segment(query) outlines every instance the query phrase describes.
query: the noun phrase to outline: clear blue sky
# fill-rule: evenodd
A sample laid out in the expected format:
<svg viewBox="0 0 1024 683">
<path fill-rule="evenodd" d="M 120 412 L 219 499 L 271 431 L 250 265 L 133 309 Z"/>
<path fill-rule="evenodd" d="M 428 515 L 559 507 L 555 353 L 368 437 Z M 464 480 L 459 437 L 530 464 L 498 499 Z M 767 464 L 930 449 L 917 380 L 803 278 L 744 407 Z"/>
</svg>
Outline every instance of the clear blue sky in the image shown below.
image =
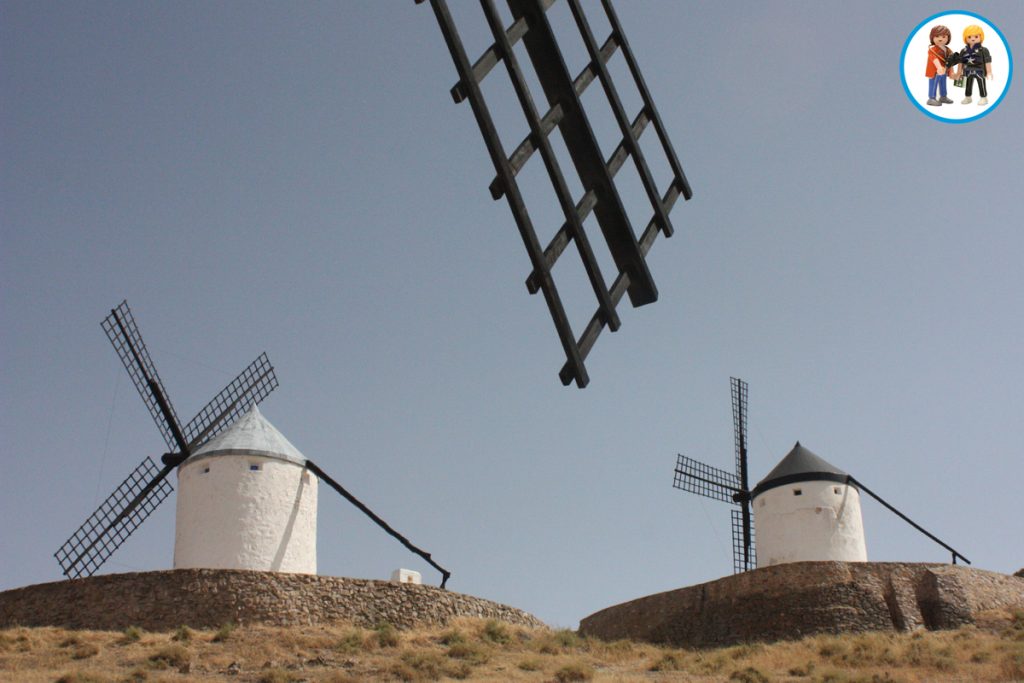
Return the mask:
<svg viewBox="0 0 1024 683">
<path fill-rule="evenodd" d="M 111 307 L 127 297 L 179 414 L 186 420 L 261 351 L 268 351 L 282 383 L 262 411 L 297 447 L 453 572 L 450 589 L 509 603 L 562 627 L 615 602 L 720 577 L 731 571 L 728 506 L 672 489 L 672 469 L 680 452 L 728 469 L 733 459 L 729 376 L 750 381 L 751 478 L 761 478 L 797 441 L 856 476 L 984 568 L 1010 573 L 1024 565 L 1020 496 L 1024 313 L 1021 88 L 1017 82 L 991 116 L 954 126 L 926 118 L 905 99 L 898 68 L 903 41 L 920 20 L 945 8 L 929 3 L 746 3 L 618 2 L 621 19 L 696 195 L 673 212 L 677 235 L 657 242 L 649 260 L 661 300 L 641 309 L 622 308 L 622 330 L 602 336 L 588 362 L 592 384 L 583 391 L 558 383 L 562 353 L 544 303 L 523 287 L 530 266 L 506 204 L 488 198 L 492 168 L 468 105 L 451 102 L 454 67 L 429 7 L 395 1 L 323 3 L 0 3 L 0 358 L 3 390 L 0 411 L 0 590 L 62 578 L 52 552 L 145 455 L 160 455 L 163 444 L 98 324 Z M 319 570 L 328 575 L 383 578 L 400 565 L 420 570 L 435 585 L 436 574 L 325 487 L 320 503 Z M 948 562 L 948 554 L 871 501 L 864 501 L 870 559 Z M 171 567 L 174 501 L 165 503 L 103 569 L 117 572 Z M 1024 3 L 1009 1 L 964 5 L 999 25 L 1015 53 L 1024 55 Z M 557 273 L 577 316 L 590 314 L 589 295 L 576 267 Z M 457 12 L 474 56 L 486 46 L 474 3 Z M 525 133 L 516 111 L 498 116 L 510 148 Z M 496 72 L 487 91 L 500 102 L 503 73 Z"/>
</svg>

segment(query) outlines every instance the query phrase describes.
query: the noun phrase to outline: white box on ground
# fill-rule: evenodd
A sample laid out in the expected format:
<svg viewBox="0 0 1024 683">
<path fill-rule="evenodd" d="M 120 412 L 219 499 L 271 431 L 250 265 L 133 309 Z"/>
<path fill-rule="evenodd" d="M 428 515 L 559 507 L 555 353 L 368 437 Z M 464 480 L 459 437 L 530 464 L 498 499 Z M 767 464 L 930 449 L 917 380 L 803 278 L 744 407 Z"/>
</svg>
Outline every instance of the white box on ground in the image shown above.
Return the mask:
<svg viewBox="0 0 1024 683">
<path fill-rule="evenodd" d="M 397 569 L 392 572 L 390 579 L 391 582 L 407 584 L 421 584 L 421 574 L 417 571 L 406 569 Z"/>
</svg>

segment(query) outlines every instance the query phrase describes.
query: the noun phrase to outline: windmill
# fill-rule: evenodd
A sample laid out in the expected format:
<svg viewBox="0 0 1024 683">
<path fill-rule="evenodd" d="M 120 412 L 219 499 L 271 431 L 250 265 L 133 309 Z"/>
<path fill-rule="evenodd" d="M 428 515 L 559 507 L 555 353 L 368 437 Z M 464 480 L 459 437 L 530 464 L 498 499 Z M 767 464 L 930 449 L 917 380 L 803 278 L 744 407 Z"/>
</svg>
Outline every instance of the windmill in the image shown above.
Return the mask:
<svg viewBox="0 0 1024 683">
<path fill-rule="evenodd" d="M 160 458 L 164 466 L 160 469 L 148 455 L 67 540 L 54 554 L 67 578 L 90 576 L 102 565 L 167 497 L 173 489 L 167 479 L 168 475 L 191 455 L 194 450 L 228 426 L 252 405 L 258 404 L 277 387 L 277 379 L 267 356 L 264 352 L 219 393 L 183 429 L 125 300 L 102 321 L 102 326 L 156 424 L 169 450 Z"/>
<path fill-rule="evenodd" d="M 731 377 L 732 402 L 736 455 L 736 472 L 731 473 L 678 454 L 673 486 L 677 488 L 738 506 L 732 513 L 733 563 L 736 574 L 761 566 L 800 561 L 867 561 L 859 492 L 866 493 L 916 529 L 951 553 L 953 565 L 959 559 L 971 564 L 967 558 L 916 523 L 850 474 L 831 464 L 797 442 L 787 455 L 751 490 L 748 481 L 747 446 L 747 382 Z M 754 508 L 761 536 L 755 555 Z"/>
<path fill-rule="evenodd" d="M 680 454 L 677 458 L 673 486 L 679 489 L 735 505 L 738 509 L 731 510 L 732 530 L 733 564 L 735 573 L 747 571 L 756 567 L 754 527 L 750 502 L 751 498 L 748 482 L 747 447 L 747 416 L 748 384 L 739 378 L 730 378 L 735 448 L 735 472 L 731 473 L 714 467 Z"/>
<path fill-rule="evenodd" d="M 387 524 L 312 461 L 305 458 L 261 416 L 256 406 L 279 385 L 265 352 L 258 357 L 202 409 L 183 429 L 125 300 L 101 323 L 170 450 L 162 456 L 162 469 L 148 455 L 54 554 L 67 578 L 92 576 L 173 490 L 166 477 L 178 467 L 181 490 L 177 514 L 176 567 L 179 545 L 189 550 L 189 566 L 272 569 L 223 559 L 211 553 L 201 540 L 181 538 L 200 526 L 194 520 L 204 517 L 186 504 L 184 470 L 201 459 L 199 472 L 210 473 L 212 460 L 241 462 L 246 471 L 262 471 L 264 462 L 287 463 L 293 477 L 267 476 L 254 498 L 234 501 L 250 510 L 275 497 L 297 506 L 303 490 L 307 491 L 306 515 L 312 520 L 305 534 L 311 536 L 313 569 L 296 569 L 315 574 L 315 481 L 310 481 L 307 471 L 328 484 L 395 538 L 442 573 L 442 588 L 451 574 Z M 188 501 L 211 500 L 214 511 L 221 497 L 245 497 L 250 487 L 233 485 L 240 482 L 228 480 L 218 496 L 189 495 Z M 235 522 L 257 527 L 257 535 L 266 536 L 266 519 L 248 520 L 251 515 L 235 515 Z M 252 432 L 263 434 L 262 444 L 271 443 L 274 447 L 252 449 Z M 294 534 L 291 526 L 275 551 L 279 556 Z M 216 528 L 221 520 L 215 515 L 201 520 L 203 528 Z M 226 532 L 230 535 L 239 531 L 237 526 Z M 221 482 L 225 481 L 223 473 L 218 473 Z"/>
</svg>

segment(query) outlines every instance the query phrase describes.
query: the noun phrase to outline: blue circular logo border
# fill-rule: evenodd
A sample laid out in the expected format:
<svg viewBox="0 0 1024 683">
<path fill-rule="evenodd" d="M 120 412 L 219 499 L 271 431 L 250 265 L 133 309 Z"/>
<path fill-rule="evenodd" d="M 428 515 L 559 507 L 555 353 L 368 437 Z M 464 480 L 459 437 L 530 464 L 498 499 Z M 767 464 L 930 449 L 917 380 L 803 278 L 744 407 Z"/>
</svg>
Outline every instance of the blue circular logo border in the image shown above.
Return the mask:
<svg viewBox="0 0 1024 683">
<path fill-rule="evenodd" d="M 927 116 L 942 122 L 952 124 L 963 124 L 983 118 L 992 112 L 1004 99 L 1011 86 L 1013 73 L 1013 58 L 1010 46 L 1000 29 L 986 17 L 974 12 L 963 10 L 948 10 L 929 16 L 918 24 L 910 33 L 905 42 L 900 56 L 899 65 L 901 80 L 906 96 L 915 107 Z M 940 116 L 922 106 L 913 96 L 908 85 L 904 68 L 905 56 L 912 39 L 925 24 L 947 15 L 965 15 L 974 17 L 983 21 L 994 29 L 1002 41 L 1006 49 L 1009 64 L 1006 87 L 995 102 L 980 113 L 972 117 L 960 119 L 949 119 Z"/>
</svg>

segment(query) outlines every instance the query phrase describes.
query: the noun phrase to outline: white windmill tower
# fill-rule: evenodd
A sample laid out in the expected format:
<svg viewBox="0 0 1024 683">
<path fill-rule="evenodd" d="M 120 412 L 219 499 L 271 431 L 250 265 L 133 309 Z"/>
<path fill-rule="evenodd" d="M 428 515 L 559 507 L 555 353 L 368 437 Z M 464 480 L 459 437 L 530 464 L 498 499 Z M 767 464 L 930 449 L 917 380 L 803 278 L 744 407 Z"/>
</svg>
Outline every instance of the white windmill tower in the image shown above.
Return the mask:
<svg viewBox="0 0 1024 683">
<path fill-rule="evenodd" d="M 205 406 L 188 425 L 181 425 L 126 302 L 122 303 L 101 323 L 170 450 L 161 457 L 162 469 L 148 456 L 54 553 L 65 575 L 71 578 L 92 576 L 173 490 L 167 476 L 177 468 L 181 490 L 177 504 L 174 568 L 243 569 L 316 574 L 317 482 L 326 483 L 414 553 L 442 573 L 442 589 L 451 574 L 385 522 L 293 446 L 255 407 L 278 385 L 273 368 L 264 352 Z M 403 581 L 416 572 L 404 570 Z"/>
<path fill-rule="evenodd" d="M 867 555 L 859 492 L 850 482 L 851 476 L 797 443 L 781 462 L 750 492 L 757 532 L 756 559 L 760 567 L 789 562 L 823 560 L 866 562 Z"/>
<path fill-rule="evenodd" d="M 736 505 L 732 513 L 733 565 L 736 573 L 757 567 L 796 561 L 833 561 L 866 562 L 867 556 L 859 492 L 866 493 L 951 553 L 954 565 L 958 558 L 970 565 L 966 557 L 925 530 L 853 477 L 797 443 L 770 473 L 751 490 L 748 485 L 747 452 L 747 382 L 731 377 L 736 463 L 735 473 L 722 470 L 683 455 L 678 455 L 673 485 L 680 489 Z M 757 527 L 756 550 L 754 527 L 755 518 Z"/>
<path fill-rule="evenodd" d="M 202 568 L 243 569 L 316 574 L 317 480 L 307 469 L 305 457 L 254 406 L 224 431 L 203 445 L 179 466 L 174 557 L 174 568 Z"/>
</svg>

